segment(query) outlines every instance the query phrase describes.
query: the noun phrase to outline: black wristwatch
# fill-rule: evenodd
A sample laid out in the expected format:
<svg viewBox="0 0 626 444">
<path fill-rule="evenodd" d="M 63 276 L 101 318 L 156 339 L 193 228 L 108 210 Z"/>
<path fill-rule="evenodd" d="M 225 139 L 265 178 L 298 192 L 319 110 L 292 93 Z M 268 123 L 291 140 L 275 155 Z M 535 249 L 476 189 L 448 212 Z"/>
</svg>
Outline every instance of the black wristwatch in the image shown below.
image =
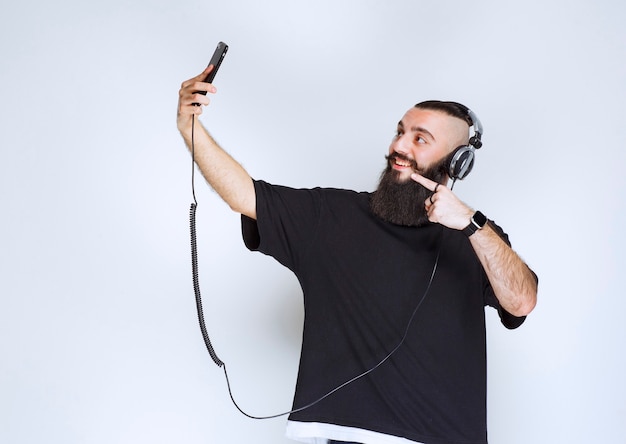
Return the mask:
<svg viewBox="0 0 626 444">
<path fill-rule="evenodd" d="M 465 235 L 469 237 L 473 234 L 478 230 L 483 228 L 487 222 L 487 219 L 485 215 L 479 211 L 476 211 L 470 220 L 470 224 L 462 230 Z"/>
</svg>

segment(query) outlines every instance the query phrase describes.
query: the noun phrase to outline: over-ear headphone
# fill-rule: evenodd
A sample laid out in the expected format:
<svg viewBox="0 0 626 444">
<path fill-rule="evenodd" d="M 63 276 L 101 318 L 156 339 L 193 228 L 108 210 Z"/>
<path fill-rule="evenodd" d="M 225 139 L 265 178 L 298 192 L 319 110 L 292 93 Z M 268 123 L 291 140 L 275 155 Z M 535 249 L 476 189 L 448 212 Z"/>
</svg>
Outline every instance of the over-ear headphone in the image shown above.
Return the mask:
<svg viewBox="0 0 626 444">
<path fill-rule="evenodd" d="M 483 133 L 483 128 L 481 123 L 476 114 L 468 108 L 463 106 L 467 113 L 467 119 L 471 122 L 470 133 L 470 137 L 468 145 L 463 145 L 456 148 L 449 157 L 447 169 L 448 176 L 454 181 L 458 179 L 463 180 L 471 171 L 474 164 L 475 154 L 475 150 L 481 148 L 482 144 L 481 138 Z"/>
</svg>

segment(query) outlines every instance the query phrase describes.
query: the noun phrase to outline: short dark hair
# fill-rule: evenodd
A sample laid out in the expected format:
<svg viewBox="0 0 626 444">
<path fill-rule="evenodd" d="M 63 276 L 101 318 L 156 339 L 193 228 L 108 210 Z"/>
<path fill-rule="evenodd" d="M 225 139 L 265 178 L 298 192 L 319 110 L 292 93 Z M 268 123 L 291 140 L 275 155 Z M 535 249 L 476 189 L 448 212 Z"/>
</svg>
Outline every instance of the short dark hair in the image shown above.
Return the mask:
<svg viewBox="0 0 626 444">
<path fill-rule="evenodd" d="M 415 105 L 415 108 L 437 111 L 442 112 L 450 116 L 458 118 L 466 122 L 471 127 L 473 123 L 468 111 L 468 107 L 457 102 L 434 100 L 427 100 L 419 103 Z"/>
</svg>

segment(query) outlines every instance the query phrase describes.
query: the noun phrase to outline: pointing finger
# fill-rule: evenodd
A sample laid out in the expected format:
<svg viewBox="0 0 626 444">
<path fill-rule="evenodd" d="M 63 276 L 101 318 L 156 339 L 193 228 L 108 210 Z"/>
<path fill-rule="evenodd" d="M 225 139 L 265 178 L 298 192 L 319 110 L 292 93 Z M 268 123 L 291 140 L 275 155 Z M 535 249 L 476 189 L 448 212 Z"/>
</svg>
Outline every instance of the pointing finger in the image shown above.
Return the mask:
<svg viewBox="0 0 626 444">
<path fill-rule="evenodd" d="M 427 178 L 417 173 L 413 173 L 411 176 L 411 179 L 420 184 L 431 191 L 432 191 L 436 190 L 434 189 L 440 184 Z"/>
</svg>

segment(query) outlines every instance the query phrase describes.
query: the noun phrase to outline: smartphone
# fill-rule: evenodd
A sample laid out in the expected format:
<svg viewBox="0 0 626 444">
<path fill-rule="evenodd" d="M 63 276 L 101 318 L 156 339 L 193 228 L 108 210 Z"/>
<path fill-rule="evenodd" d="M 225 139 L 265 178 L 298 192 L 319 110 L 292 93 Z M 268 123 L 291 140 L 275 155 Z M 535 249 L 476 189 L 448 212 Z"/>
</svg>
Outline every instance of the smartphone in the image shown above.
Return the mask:
<svg viewBox="0 0 626 444">
<path fill-rule="evenodd" d="M 228 45 L 223 42 L 219 42 L 211 59 L 208 66 L 212 65 L 214 67 L 204 80 L 203 82 L 212 83 L 219 68 L 228 50 Z M 206 95 L 206 91 L 200 91 L 201 94 Z"/>
</svg>

